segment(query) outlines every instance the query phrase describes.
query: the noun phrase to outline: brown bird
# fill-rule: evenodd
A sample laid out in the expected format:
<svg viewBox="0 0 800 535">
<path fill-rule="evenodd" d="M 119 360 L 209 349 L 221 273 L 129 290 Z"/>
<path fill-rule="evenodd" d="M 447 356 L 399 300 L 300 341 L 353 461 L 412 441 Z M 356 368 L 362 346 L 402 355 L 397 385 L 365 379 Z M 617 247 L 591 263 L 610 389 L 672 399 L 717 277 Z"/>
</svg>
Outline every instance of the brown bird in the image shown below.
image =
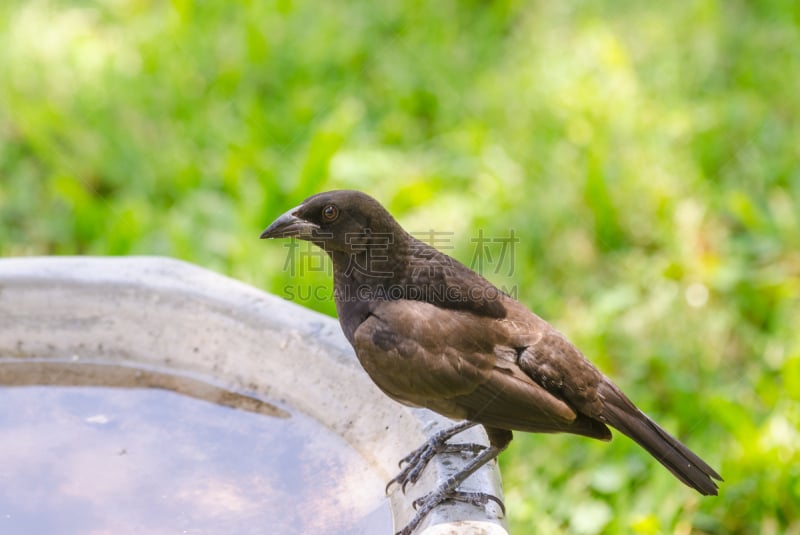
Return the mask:
<svg viewBox="0 0 800 535">
<path fill-rule="evenodd" d="M 405 490 L 406 484 L 416 482 L 429 460 L 441 451 L 466 450 L 474 454 L 467 466 L 431 493 L 416 501 L 417 514 L 399 534 L 409 535 L 435 506 L 449 499 L 485 504 L 497 497 L 457 490 L 465 479 L 504 450 L 512 439 L 512 431 L 543 433 L 565 432 L 610 441 L 610 425 L 635 441 L 685 484 L 704 495 L 717 495 L 720 474 L 644 414 L 560 332 L 471 269 L 408 234 L 376 199 L 357 191 L 342 190 L 316 194 L 280 216 L 261 234 L 261 238 L 296 237 L 318 245 L 331 257 L 334 270 L 334 292 L 340 324 L 364 369 L 383 392 L 405 405 L 428 408 L 463 423 L 441 432 L 403 460 L 406 466 L 387 486 L 397 482 Z M 490 439 L 490 446 L 446 444 L 447 440 L 459 432 L 482 423 Z"/>
</svg>

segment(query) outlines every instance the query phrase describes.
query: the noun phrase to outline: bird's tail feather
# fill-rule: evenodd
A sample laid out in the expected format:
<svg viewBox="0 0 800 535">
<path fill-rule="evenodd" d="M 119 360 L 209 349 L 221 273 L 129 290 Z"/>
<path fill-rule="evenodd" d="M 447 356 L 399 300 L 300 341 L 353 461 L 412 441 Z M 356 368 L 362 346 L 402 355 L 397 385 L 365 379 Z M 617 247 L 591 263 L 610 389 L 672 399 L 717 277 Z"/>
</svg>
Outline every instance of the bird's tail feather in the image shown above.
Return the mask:
<svg viewBox="0 0 800 535">
<path fill-rule="evenodd" d="M 610 381 L 606 380 L 601 385 L 600 393 L 604 400 L 603 414 L 608 424 L 619 430 L 639 444 L 686 485 L 695 489 L 703 495 L 717 495 L 718 489 L 715 480 L 722 481 L 721 476 L 694 453 L 643 413 Z"/>
</svg>

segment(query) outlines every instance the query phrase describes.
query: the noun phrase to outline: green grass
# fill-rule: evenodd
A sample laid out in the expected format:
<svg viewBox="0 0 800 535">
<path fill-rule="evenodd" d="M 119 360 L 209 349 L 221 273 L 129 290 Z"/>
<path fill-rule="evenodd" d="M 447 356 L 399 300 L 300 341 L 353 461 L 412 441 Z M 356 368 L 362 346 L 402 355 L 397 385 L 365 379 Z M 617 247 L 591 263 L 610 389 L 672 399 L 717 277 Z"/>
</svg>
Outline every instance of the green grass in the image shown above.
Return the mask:
<svg viewBox="0 0 800 535">
<path fill-rule="evenodd" d="M 307 286 L 331 287 L 325 270 L 286 271 L 287 244 L 258 242 L 257 235 L 275 216 L 316 191 L 345 187 L 365 190 L 383 201 L 410 231 L 440 231 L 448 252 L 470 264 L 479 230 L 488 238 L 518 237 L 513 256 L 499 265 L 499 242 L 491 242 L 484 273 L 562 329 L 645 410 L 709 461 L 727 479 L 718 498 L 700 498 L 623 437 L 606 444 L 569 436 L 518 435 L 501 460 L 513 533 L 800 533 L 800 100 L 800 4 L 791 1 L 669 2 L 653 5 L 630 2 L 254 2 L 6 0 L 0 9 L 0 254 L 159 254 L 188 260 L 285 296 Z M 328 291 L 301 304 L 333 314 Z"/>
</svg>

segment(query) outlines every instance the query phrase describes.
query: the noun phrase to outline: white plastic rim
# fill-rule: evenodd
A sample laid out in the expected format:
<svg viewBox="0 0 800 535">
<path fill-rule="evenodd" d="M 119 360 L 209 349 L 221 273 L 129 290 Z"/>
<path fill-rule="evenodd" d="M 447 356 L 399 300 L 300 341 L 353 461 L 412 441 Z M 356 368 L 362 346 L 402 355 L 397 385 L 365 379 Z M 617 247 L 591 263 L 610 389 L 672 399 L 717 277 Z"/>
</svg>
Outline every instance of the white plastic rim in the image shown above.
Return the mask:
<svg viewBox="0 0 800 535">
<path fill-rule="evenodd" d="M 68 360 L 117 364 L 207 378 L 232 389 L 246 390 L 305 413 L 341 436 L 372 466 L 384 482 L 396 475 L 398 460 L 452 422 L 426 410 L 407 408 L 389 399 L 376 388 L 359 365 L 336 320 L 191 264 L 163 257 L 24 257 L 0 259 L 0 358 Z M 432 512 L 418 530 L 418 534 L 474 534 L 507 535 L 505 518 L 491 502 L 484 508 L 461 503 L 445 504 Z M 451 455 L 439 455 L 429 465 L 417 485 L 409 485 L 405 496 L 395 484 L 388 495 L 396 530 L 404 526 L 413 515 L 412 501 L 428 492 L 464 465 L 467 459 Z M 465 481 L 464 488 L 503 497 L 497 463 L 490 463 Z M 487 444 L 485 432 L 478 426 L 458 436 L 458 440 Z"/>
</svg>

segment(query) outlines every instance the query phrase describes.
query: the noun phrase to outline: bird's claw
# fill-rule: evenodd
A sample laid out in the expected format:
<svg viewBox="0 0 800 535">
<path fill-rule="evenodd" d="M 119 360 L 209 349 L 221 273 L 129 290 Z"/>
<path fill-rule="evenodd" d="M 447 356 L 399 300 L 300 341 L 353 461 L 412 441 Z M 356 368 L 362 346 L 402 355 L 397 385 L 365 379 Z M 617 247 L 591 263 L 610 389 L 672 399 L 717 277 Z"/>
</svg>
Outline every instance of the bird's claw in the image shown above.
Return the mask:
<svg viewBox="0 0 800 535">
<path fill-rule="evenodd" d="M 496 496 L 487 493 L 477 492 L 455 491 L 453 495 L 448 497 L 449 500 L 459 501 L 477 506 L 486 506 L 491 501 L 495 502 L 500 509 L 503 515 L 505 515 L 506 511 L 504 503 Z"/>
<path fill-rule="evenodd" d="M 399 461 L 398 462 L 398 468 L 402 467 L 404 463 L 410 465 L 412 460 L 420 455 L 420 451 L 429 447 L 429 443 L 427 441 L 423 446 L 413 451 Z"/>
<path fill-rule="evenodd" d="M 476 455 L 486 449 L 486 446 L 474 443 L 446 444 L 444 439 L 438 436 L 434 436 L 417 449 L 412 452 L 401 460 L 398 464 L 401 468 L 405 463 L 405 466 L 400 473 L 388 482 L 385 488 L 385 493 L 388 493 L 390 487 L 396 483 L 401 485 L 402 492 L 405 493 L 407 485 L 418 481 L 427 465 L 434 456 L 441 453 L 455 453 Z"/>
<path fill-rule="evenodd" d="M 443 490 L 439 489 L 417 499 L 412 502 L 413 507 L 417 511 L 413 519 L 401 530 L 394 535 L 411 535 L 425 517 L 436 507 L 446 501 L 457 501 L 477 506 L 486 506 L 491 500 L 497 504 L 504 515 L 506 511 L 503 502 L 496 496 L 480 492 L 473 492 L 453 490 Z"/>
<path fill-rule="evenodd" d="M 389 481 L 385 488 L 385 493 L 388 493 L 390 487 L 396 483 L 400 484 L 402 492 L 405 493 L 406 487 L 409 483 L 415 483 L 419 478 L 426 465 L 436 455 L 438 448 L 442 445 L 435 440 L 438 437 L 433 437 L 421 446 L 402 459 L 398 462 L 398 467 L 404 467 L 399 474 Z"/>
<path fill-rule="evenodd" d="M 436 500 L 432 508 L 445 501 L 457 501 L 477 506 L 483 506 L 487 505 L 489 501 L 495 502 L 499 507 L 504 515 L 505 513 L 505 506 L 499 498 L 490 494 L 479 492 L 459 491 L 455 490 L 444 494 L 442 498 Z M 416 499 L 411 503 L 415 510 L 426 503 L 426 501 L 435 497 L 436 492 L 434 492 Z"/>
</svg>

